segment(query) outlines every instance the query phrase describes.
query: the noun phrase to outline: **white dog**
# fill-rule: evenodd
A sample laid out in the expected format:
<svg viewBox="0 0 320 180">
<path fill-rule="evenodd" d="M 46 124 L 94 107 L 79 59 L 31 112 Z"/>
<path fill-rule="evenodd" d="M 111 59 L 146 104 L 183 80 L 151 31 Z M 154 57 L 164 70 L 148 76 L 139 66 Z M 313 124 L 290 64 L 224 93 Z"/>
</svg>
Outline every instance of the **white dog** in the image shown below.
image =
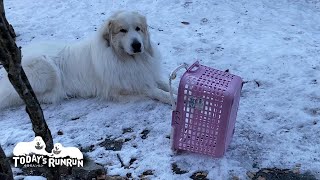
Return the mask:
<svg viewBox="0 0 320 180">
<path fill-rule="evenodd" d="M 68 156 L 71 158 L 75 158 L 81 160 L 79 159 L 83 159 L 83 155 L 81 151 L 78 148 L 74 147 L 63 147 L 62 144 L 58 143 L 55 143 L 54 146 L 53 150 L 52 148 L 52 152 L 51 156 L 53 156 L 55 158 L 64 158 Z"/>
<path fill-rule="evenodd" d="M 50 43 L 36 44 L 22 49 L 22 65 L 26 73 L 32 87 L 40 102 L 45 103 L 51 103 L 59 101 L 70 96 L 74 97 L 100 97 L 109 100 L 117 99 L 123 95 L 141 94 L 166 103 L 170 103 L 169 86 L 160 79 L 159 70 L 160 58 L 155 46 L 151 43 L 147 25 L 146 18 L 136 12 L 132 12 L 120 11 L 111 16 L 101 29 L 93 36 L 90 38 L 74 44 L 62 44 Z M 0 80 L 0 108 L 6 107 L 23 103 L 11 85 L 5 73 L 5 77 Z"/>
<path fill-rule="evenodd" d="M 14 147 L 13 152 L 14 156 L 24 156 L 33 154 L 44 155 L 48 155 L 48 154 L 45 149 L 46 147 L 45 143 L 41 137 L 40 136 L 36 136 L 34 140 L 30 142 L 20 142 Z"/>
</svg>

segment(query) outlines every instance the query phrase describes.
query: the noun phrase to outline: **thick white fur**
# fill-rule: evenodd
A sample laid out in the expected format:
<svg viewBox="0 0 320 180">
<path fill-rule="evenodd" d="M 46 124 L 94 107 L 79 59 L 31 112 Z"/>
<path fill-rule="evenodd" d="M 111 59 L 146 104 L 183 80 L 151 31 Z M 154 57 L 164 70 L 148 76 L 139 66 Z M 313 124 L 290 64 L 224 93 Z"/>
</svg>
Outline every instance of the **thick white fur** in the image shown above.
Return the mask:
<svg viewBox="0 0 320 180">
<path fill-rule="evenodd" d="M 145 17 L 135 12 L 123 12 L 118 12 L 111 16 L 101 29 L 91 37 L 87 39 L 73 44 L 53 43 L 49 42 L 31 45 L 22 49 L 22 65 L 33 88 L 40 102 L 45 103 L 53 103 L 61 100 L 69 96 L 82 97 L 99 97 L 109 100 L 118 99 L 123 94 L 142 94 L 165 103 L 170 103 L 170 97 L 168 91 L 168 85 L 161 80 L 159 74 L 160 58 L 155 46 L 152 45 L 146 23 Z M 17 94 L 10 83 L 5 72 L 4 76 L 0 81 L 0 109 L 14 105 L 22 104 L 22 101 Z M 141 53 L 135 53 L 130 49 L 133 38 L 141 42 Z M 126 28 L 127 33 L 119 32 L 121 28 Z M 136 31 L 136 26 L 140 27 L 141 31 Z"/>
</svg>

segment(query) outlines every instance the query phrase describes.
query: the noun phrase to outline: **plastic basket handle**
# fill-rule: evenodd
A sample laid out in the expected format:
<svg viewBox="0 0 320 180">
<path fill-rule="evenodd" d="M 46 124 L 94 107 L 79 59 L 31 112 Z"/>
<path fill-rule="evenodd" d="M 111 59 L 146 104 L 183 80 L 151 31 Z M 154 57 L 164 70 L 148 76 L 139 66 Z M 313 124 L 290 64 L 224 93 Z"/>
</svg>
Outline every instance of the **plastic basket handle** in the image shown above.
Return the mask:
<svg viewBox="0 0 320 180">
<path fill-rule="evenodd" d="M 176 110 L 176 102 L 173 96 L 172 85 L 172 80 L 173 80 L 177 77 L 177 73 L 180 69 L 185 68 L 188 72 L 188 64 L 184 63 L 183 64 L 179 66 L 174 70 L 171 73 L 169 79 L 169 90 L 171 99 L 172 109 L 175 110 Z"/>
<path fill-rule="evenodd" d="M 187 70 L 189 72 L 196 72 L 199 68 L 200 66 L 199 61 L 196 61 L 195 63 L 190 66 Z"/>
</svg>

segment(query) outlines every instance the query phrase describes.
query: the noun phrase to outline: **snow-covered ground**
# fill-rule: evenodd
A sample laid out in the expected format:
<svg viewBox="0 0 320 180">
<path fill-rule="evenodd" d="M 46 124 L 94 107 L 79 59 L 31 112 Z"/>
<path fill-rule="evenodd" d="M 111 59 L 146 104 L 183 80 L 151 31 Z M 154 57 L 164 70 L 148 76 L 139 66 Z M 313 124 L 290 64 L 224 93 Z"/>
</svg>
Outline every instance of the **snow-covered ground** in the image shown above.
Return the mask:
<svg viewBox="0 0 320 180">
<path fill-rule="evenodd" d="M 44 1 L 32 0 L 6 0 L 5 5 L 7 17 L 18 35 L 17 42 L 22 47 L 32 42 L 47 40 L 57 40 L 72 41 L 83 38 L 94 32 L 113 11 L 121 9 L 136 10 L 147 16 L 153 41 L 160 43 L 159 47 L 163 57 L 163 72 L 166 76 L 178 65 L 184 62 L 191 63 L 198 59 L 205 65 L 223 70 L 228 69 L 234 74 L 241 76 L 245 82 L 243 89 L 233 140 L 225 156 L 220 159 L 194 154 L 173 155 L 170 149 L 170 141 L 167 137 L 171 129 L 171 110 L 170 106 L 144 98 L 133 97 L 121 102 L 108 102 L 91 99 L 72 99 L 57 105 L 43 105 L 45 117 L 50 128 L 55 142 L 59 142 L 66 146 L 87 147 L 94 145 L 92 153 L 87 151 L 86 155 L 107 168 L 108 174 L 116 174 L 124 176 L 129 172 L 136 178 L 147 170 L 154 170 L 151 179 L 186 179 L 197 170 L 208 171 L 208 179 L 226 179 L 237 176 L 245 180 L 246 172 L 265 167 L 294 168 L 296 164 L 301 164 L 303 172 L 309 170 L 320 179 L 320 28 L 320 2 L 316 0 L 261 0 L 257 1 L 245 0 L 179 0 L 140 1 L 130 0 L 93 0 L 89 1 L 67 0 L 48 0 Z M 12 153 L 13 147 L 18 141 L 32 141 L 34 135 L 30 121 L 22 106 L 0 111 L 0 143 L 9 157 Z M 110 136 L 119 139 L 131 139 L 123 144 L 121 151 L 112 151 L 98 145 Z M 129 169 L 122 168 L 116 154 L 120 155 L 126 165 L 132 157 L 137 159 Z M 189 172 L 181 175 L 174 174 L 171 169 L 171 163 L 176 163 L 178 167 Z M 150 131 L 145 140 L 140 133 L 145 130 Z M 133 131 L 123 134 L 123 128 L 132 128 Z M 64 135 L 56 134 L 60 129 Z M 182 21 L 191 23 L 186 25 Z"/>
</svg>

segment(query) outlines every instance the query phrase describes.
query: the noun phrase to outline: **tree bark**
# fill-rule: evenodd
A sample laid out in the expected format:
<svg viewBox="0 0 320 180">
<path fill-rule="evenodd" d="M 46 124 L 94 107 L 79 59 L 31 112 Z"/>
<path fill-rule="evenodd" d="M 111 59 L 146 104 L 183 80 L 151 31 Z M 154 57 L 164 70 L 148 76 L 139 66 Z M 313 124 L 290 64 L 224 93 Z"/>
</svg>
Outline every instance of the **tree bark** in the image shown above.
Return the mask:
<svg viewBox="0 0 320 180">
<path fill-rule="evenodd" d="M 5 69 L 8 73 L 8 77 L 11 83 L 21 98 L 22 98 L 26 105 L 26 110 L 31 120 L 34 133 L 35 131 L 35 136 L 41 136 L 46 144 L 46 148 L 47 152 L 51 152 L 53 148 L 53 142 L 52 138 L 51 133 L 45 121 L 44 117 L 43 112 L 34 92 L 21 65 L 21 50 L 17 46 L 14 40 L 15 34 L 13 29 L 6 19 L 4 9 L 3 0 L 0 0 L 0 38 L 0 61 Z M 47 174 L 47 178 L 56 180 L 60 178 L 59 171 L 54 169 L 50 169 Z"/>
<path fill-rule="evenodd" d="M 0 145 L 0 179 L 3 180 L 13 180 L 13 176 L 10 164 L 9 163 L 2 148 L 1 147 Z"/>
<path fill-rule="evenodd" d="M 9 24 L 7 20 L 5 15 L 5 11 L 4 7 L 3 0 L 1 0 L 0 6 L 1 12 L 1 17 L 4 17 L 5 24 L 9 31 L 10 35 L 12 38 L 13 39 L 15 39 L 16 35 L 14 30 L 11 24 Z"/>
</svg>

